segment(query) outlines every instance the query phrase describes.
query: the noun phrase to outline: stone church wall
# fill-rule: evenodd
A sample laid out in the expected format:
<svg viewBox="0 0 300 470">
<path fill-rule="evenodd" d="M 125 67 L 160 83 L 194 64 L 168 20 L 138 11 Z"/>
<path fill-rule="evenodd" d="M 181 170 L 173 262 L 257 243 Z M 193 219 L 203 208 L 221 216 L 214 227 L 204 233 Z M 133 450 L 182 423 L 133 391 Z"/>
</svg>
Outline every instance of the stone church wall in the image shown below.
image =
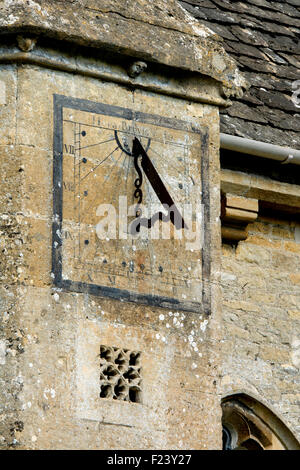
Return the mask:
<svg viewBox="0 0 300 470">
<path fill-rule="evenodd" d="M 157 96 L 152 93 L 140 91 L 133 92 L 124 87 L 93 79 L 31 66 L 2 66 L 0 75 L 5 94 L 1 148 L 1 173 L 3 180 L 1 196 L 2 265 L 1 292 L 3 319 L 1 338 L 1 435 L 3 448 L 37 449 L 68 449 L 221 448 L 221 414 L 219 398 L 216 393 L 219 356 L 218 350 L 220 329 L 218 286 L 213 282 L 212 312 L 210 316 L 119 301 L 84 293 L 66 292 L 53 286 L 52 259 L 53 186 L 53 93 L 122 106 L 175 118 L 192 119 L 199 124 L 208 125 L 211 131 L 209 142 L 212 208 L 212 273 L 217 272 L 219 239 L 218 224 L 219 201 L 218 182 L 218 107 L 210 105 L 193 104 L 177 98 Z M 123 360 L 126 375 L 132 357 L 142 395 L 136 404 L 105 396 L 105 390 L 101 390 L 101 375 L 106 358 L 113 369 L 117 357 Z M 120 389 L 118 398 L 123 397 Z"/>
<path fill-rule="evenodd" d="M 248 238 L 236 247 L 223 243 L 222 256 L 223 325 L 224 337 L 222 344 L 222 369 L 221 392 L 223 396 L 236 392 L 248 393 L 264 403 L 278 415 L 299 438 L 299 371 L 300 361 L 299 357 L 300 345 L 299 329 L 300 323 L 300 250 L 299 227 L 290 216 L 290 220 L 274 219 L 269 217 L 259 218 L 255 223 L 248 225 Z"/>
</svg>

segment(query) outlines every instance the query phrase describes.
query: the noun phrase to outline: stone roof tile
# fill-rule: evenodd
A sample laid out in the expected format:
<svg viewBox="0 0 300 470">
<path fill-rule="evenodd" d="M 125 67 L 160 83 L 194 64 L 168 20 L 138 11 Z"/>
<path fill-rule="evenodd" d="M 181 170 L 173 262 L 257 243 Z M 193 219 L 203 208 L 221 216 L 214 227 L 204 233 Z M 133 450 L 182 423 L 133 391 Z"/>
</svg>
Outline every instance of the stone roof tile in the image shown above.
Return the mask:
<svg viewBox="0 0 300 470">
<path fill-rule="evenodd" d="M 267 56 L 276 63 L 281 64 L 287 64 L 287 61 L 281 56 L 277 54 L 269 48 L 264 48 L 262 49 Z"/>
<path fill-rule="evenodd" d="M 252 45 L 268 47 L 268 38 L 266 37 L 261 33 L 255 30 L 248 28 L 243 28 L 237 25 L 235 25 L 230 28 L 230 31 L 239 39 L 244 43 Z"/>
<path fill-rule="evenodd" d="M 224 39 L 227 39 L 231 41 L 238 41 L 238 39 L 229 29 L 229 28 L 223 25 L 215 23 L 213 26 L 214 30 L 214 32 Z M 201 24 L 203 24 L 209 28 L 211 28 L 211 23 L 205 20 L 201 20 Z"/>
<path fill-rule="evenodd" d="M 244 56 L 242 56 L 237 58 L 238 61 L 240 65 L 244 65 L 247 69 L 260 72 L 267 73 L 276 74 L 277 70 L 277 66 L 273 63 L 269 61 L 265 60 L 259 60 Z"/>
<path fill-rule="evenodd" d="M 284 2 L 281 2 L 281 7 L 276 8 L 276 11 L 270 8 L 270 6 L 261 8 L 249 3 L 245 2 L 241 3 L 242 2 L 231 2 L 231 11 L 237 11 L 247 13 L 252 16 L 269 21 L 271 20 L 277 23 L 282 23 L 282 24 L 299 26 L 300 22 L 300 18 L 292 17 L 284 12 Z M 223 9 L 225 4 L 228 8 L 228 4 L 226 0 L 225 0 L 223 2 Z M 214 0 L 214 2 L 220 4 L 220 0 Z"/>
<path fill-rule="evenodd" d="M 254 91 L 254 95 L 258 97 L 261 101 L 267 104 L 268 106 L 286 111 L 297 112 L 298 109 L 293 101 L 292 102 L 291 96 L 286 95 L 277 91 L 271 91 L 261 88 Z"/>
<path fill-rule="evenodd" d="M 268 120 L 264 118 L 262 114 L 260 112 L 260 108 L 255 108 L 239 102 L 235 102 L 227 111 L 228 116 L 236 117 L 249 121 L 264 123 L 268 123 Z"/>
<path fill-rule="evenodd" d="M 287 2 L 277 1 L 270 1 L 272 2 L 268 2 L 270 10 L 271 9 L 273 9 L 279 11 L 284 14 L 293 17 L 300 18 L 300 14 L 299 10 L 288 3 Z M 298 5 L 296 6 L 299 6 L 299 2 Z"/>
<path fill-rule="evenodd" d="M 248 9 L 244 2 L 233 2 L 229 0 L 213 0 L 214 3 L 221 9 L 226 11 L 227 10 L 233 12 L 243 13 L 247 13 Z M 201 0 L 197 0 L 197 4 L 201 4 Z"/>
<path fill-rule="evenodd" d="M 300 69 L 300 55 L 290 55 L 280 52 L 280 56 L 281 56 L 292 65 L 296 67 L 298 69 Z"/>
<path fill-rule="evenodd" d="M 300 114 L 291 115 L 281 110 L 277 109 L 273 109 L 266 106 L 262 106 L 264 107 L 260 107 L 259 111 L 269 124 L 282 129 L 286 129 L 294 131 L 300 132 Z"/>
<path fill-rule="evenodd" d="M 266 52 L 264 53 L 258 48 L 250 45 L 239 42 L 227 41 L 226 45 L 229 45 L 232 50 L 239 54 L 243 55 L 247 55 L 247 56 L 259 58 L 265 60 L 267 59 L 266 54 Z M 288 63 L 281 57 L 278 58 L 281 60 L 281 63 Z"/>
<path fill-rule="evenodd" d="M 297 7 L 299 7 L 299 0 L 286 0 L 287 2 L 288 3 Z"/>
<path fill-rule="evenodd" d="M 206 16 L 204 12 L 203 14 L 199 7 L 190 5 L 190 4 L 184 1 L 182 1 L 181 4 L 187 11 L 193 14 L 194 18 L 199 19 L 207 19 L 207 16 Z M 201 24 L 204 24 L 203 20 L 202 22 L 201 20 Z"/>
<path fill-rule="evenodd" d="M 277 90 L 281 92 L 286 92 L 288 95 L 292 88 L 293 80 L 283 79 L 278 78 L 274 76 L 267 74 L 259 74 L 252 72 L 243 72 L 246 78 L 252 86 L 250 88 L 249 93 L 253 94 L 256 88 L 263 88 L 271 90 Z M 245 95 L 242 98 L 243 101 Z"/>
<path fill-rule="evenodd" d="M 294 80 L 295 80 L 299 79 L 300 75 L 299 74 L 299 69 L 295 68 L 297 67 L 289 66 L 279 66 L 277 69 L 277 75 L 278 77 L 287 78 Z"/>
<path fill-rule="evenodd" d="M 299 54 L 300 52 L 300 42 L 299 38 L 293 39 L 289 37 L 285 36 L 278 35 L 274 37 L 266 33 L 262 36 L 264 36 L 265 40 L 268 44 L 268 47 L 272 48 L 276 51 L 281 51 L 290 52 L 294 54 Z"/>
<path fill-rule="evenodd" d="M 247 103 L 254 105 L 263 105 L 263 102 L 256 97 L 252 95 L 252 88 L 245 93 L 244 94 L 241 100 L 242 102 Z"/>
<path fill-rule="evenodd" d="M 269 8 L 273 9 L 272 6 L 272 4 L 273 2 L 265 0 L 248 0 L 248 3 L 252 4 L 256 6 L 265 8 L 269 9 Z M 276 10 L 276 5 L 275 8 Z"/>
<path fill-rule="evenodd" d="M 224 114 L 221 121 L 221 132 L 250 139 L 278 145 L 285 146 L 297 149 L 300 149 L 300 145 L 299 132 L 295 131 L 289 131 L 285 129 L 275 128 L 273 126 L 247 121 L 237 118 L 232 117 Z M 276 137 L 274 140 L 274 133 Z"/>
<path fill-rule="evenodd" d="M 225 23 L 234 24 L 237 22 L 237 19 L 235 15 L 234 15 L 230 12 L 224 12 L 218 9 L 204 8 L 201 7 L 201 13 L 205 15 L 206 19 L 216 21 L 221 23 Z"/>
<path fill-rule="evenodd" d="M 230 108 L 223 110 L 221 114 L 221 131 L 226 133 L 286 146 L 300 148 L 300 109 L 292 99 L 294 89 L 292 84 L 300 79 L 300 0 L 287 0 L 283 2 L 275 0 L 247 0 L 243 1 L 229 0 L 209 0 L 209 6 L 207 0 L 185 0 L 189 5 L 189 12 L 194 15 L 195 9 L 204 13 L 205 17 L 204 24 L 223 38 L 226 50 L 238 63 L 245 77 L 251 85 L 250 89 L 245 93 L 243 97 Z M 230 18 L 235 18 L 235 25 L 231 22 Z"/>
</svg>

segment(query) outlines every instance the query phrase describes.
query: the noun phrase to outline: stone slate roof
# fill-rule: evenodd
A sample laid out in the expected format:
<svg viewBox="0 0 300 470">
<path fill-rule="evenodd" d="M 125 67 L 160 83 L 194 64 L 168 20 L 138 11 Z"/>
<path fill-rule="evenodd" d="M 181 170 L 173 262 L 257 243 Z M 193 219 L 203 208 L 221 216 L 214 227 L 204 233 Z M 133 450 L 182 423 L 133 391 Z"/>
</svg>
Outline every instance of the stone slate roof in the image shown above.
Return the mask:
<svg viewBox="0 0 300 470">
<path fill-rule="evenodd" d="M 226 51 L 234 57 L 251 86 L 241 99 L 234 102 L 233 106 L 222 111 L 221 122 L 221 132 L 284 146 L 300 149 L 300 108 L 296 106 L 292 100 L 293 90 L 292 86 L 293 82 L 300 79 L 300 0 L 271 1 L 263 0 L 246 0 L 241 2 L 234 0 L 184 0 L 179 3 L 197 19 L 222 37 Z M 296 88 L 300 89 L 300 82 Z"/>
</svg>

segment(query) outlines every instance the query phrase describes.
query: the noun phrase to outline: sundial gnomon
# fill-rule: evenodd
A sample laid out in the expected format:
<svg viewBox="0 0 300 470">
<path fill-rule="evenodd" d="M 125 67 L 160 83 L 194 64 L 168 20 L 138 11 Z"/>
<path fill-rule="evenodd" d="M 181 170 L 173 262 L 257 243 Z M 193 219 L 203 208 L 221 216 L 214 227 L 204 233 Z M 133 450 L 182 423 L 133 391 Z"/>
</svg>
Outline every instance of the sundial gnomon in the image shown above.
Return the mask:
<svg viewBox="0 0 300 470">
<path fill-rule="evenodd" d="M 161 183 L 180 211 L 184 204 L 197 204 L 203 193 L 203 162 L 207 157 L 206 130 L 192 125 L 188 122 L 93 102 L 56 96 L 55 145 L 55 161 L 61 171 L 54 170 L 54 179 L 57 184 L 54 206 L 55 214 L 60 220 L 54 223 L 54 239 L 58 226 L 62 239 L 54 241 L 53 261 L 57 283 L 74 290 L 88 290 L 114 296 L 122 295 L 131 300 L 135 298 L 146 302 L 152 297 L 163 304 L 172 304 L 193 305 L 193 310 L 202 300 L 201 282 L 203 266 L 202 251 L 185 250 L 184 240 L 174 237 L 175 226 L 171 227 L 169 239 L 151 239 L 152 236 L 135 239 L 130 232 L 129 225 L 136 217 L 134 210 L 126 219 L 120 220 L 120 202 L 127 201 L 127 206 L 132 207 L 138 202 L 135 196 L 137 173 L 134 163 L 133 149 L 134 139 L 138 140 L 158 175 Z M 104 218 L 99 206 L 104 207 L 113 206 L 117 215 L 116 236 L 98 239 L 96 227 Z M 151 219 L 160 203 L 157 190 L 150 176 L 143 171 L 143 204 L 149 212 L 147 216 Z M 56 265 L 61 262 L 61 269 Z M 159 220 L 157 224 L 165 223 Z"/>
</svg>

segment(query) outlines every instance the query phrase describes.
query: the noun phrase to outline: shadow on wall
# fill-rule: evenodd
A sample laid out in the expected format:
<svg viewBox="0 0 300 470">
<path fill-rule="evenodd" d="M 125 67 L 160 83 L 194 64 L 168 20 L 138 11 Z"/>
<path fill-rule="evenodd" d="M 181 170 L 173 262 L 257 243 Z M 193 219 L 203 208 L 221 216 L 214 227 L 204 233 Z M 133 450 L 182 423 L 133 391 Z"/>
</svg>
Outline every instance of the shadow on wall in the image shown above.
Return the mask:
<svg viewBox="0 0 300 470">
<path fill-rule="evenodd" d="M 222 401 L 222 406 L 223 416 L 222 420 L 223 428 L 223 450 L 300 450 L 300 444 L 296 438 L 282 421 L 270 410 L 264 405 L 255 399 L 245 394 L 240 393 L 225 397 Z"/>
</svg>

